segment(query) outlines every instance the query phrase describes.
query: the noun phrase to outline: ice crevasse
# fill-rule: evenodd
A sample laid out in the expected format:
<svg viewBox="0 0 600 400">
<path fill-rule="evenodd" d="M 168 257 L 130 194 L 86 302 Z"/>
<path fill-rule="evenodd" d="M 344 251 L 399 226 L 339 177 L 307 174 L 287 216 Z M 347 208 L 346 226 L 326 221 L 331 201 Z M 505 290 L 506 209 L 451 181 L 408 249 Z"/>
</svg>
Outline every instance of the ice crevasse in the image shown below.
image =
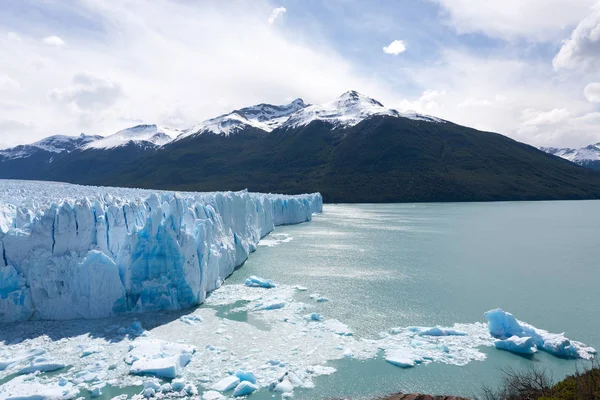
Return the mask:
<svg viewBox="0 0 600 400">
<path fill-rule="evenodd" d="M 246 191 L 205 193 L 151 191 L 135 189 L 103 188 L 56 183 L 0 181 L 0 318 L 0 323 L 32 319 L 58 319 L 98 318 L 134 312 L 181 309 L 201 303 L 209 292 L 219 287 L 225 278 L 254 251 L 259 240 L 279 225 L 300 223 L 311 220 L 312 214 L 322 212 L 322 197 L 319 193 L 294 196 L 252 193 Z"/>
</svg>

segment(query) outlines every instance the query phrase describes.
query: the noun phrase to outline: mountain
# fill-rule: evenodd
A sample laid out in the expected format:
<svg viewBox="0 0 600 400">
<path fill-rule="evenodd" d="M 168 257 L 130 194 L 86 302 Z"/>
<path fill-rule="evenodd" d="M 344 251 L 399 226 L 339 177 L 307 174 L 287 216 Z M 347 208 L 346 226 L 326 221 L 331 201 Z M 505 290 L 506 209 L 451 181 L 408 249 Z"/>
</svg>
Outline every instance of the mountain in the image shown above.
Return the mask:
<svg viewBox="0 0 600 400">
<path fill-rule="evenodd" d="M 565 159 L 585 167 L 597 170 L 600 170 L 600 143 L 596 143 L 578 149 L 568 148 L 541 147 L 540 150 L 545 152 Z"/>
<path fill-rule="evenodd" d="M 268 104 L 261 104 L 240 109 L 203 122 L 185 131 L 178 139 L 209 133 L 227 136 L 245 129 L 254 128 L 269 132 L 281 126 L 293 114 L 301 110 L 307 106 L 302 99 L 297 99 L 288 104 L 279 106 Z"/>
<path fill-rule="evenodd" d="M 0 150 L 0 175 L 6 178 L 23 179 L 32 179 L 43 178 L 46 170 L 50 169 L 50 165 L 57 159 L 68 155 L 95 141 L 102 139 L 102 136 L 94 136 L 81 134 L 80 136 L 69 136 L 59 135 L 51 136 L 31 144 L 21 145 L 11 148 Z"/>
<path fill-rule="evenodd" d="M 309 105 L 298 99 L 286 105 L 278 106 L 266 104 L 243 108 L 209 120 L 181 132 L 177 138 L 161 143 L 145 139 L 121 140 L 119 146 L 98 146 L 99 140 L 69 153 L 61 153 L 45 168 L 25 177 L 9 163 L 0 163 L 0 177 L 18 177 L 30 179 L 63 181 L 75 183 L 162 189 L 213 191 L 248 189 L 252 191 L 287 193 L 291 194 L 320 191 L 327 202 L 392 202 L 590 199 L 600 198 L 600 173 L 582 167 L 496 133 L 483 132 L 433 117 L 412 113 L 401 113 L 355 91 L 349 91 L 325 105 Z M 129 130 L 148 132 L 151 139 L 161 129 L 136 127 Z"/>
<path fill-rule="evenodd" d="M 134 144 L 153 147 L 154 146 L 160 147 L 170 142 L 182 133 L 176 129 L 158 127 L 155 125 L 139 125 L 126 129 L 122 130 L 114 134 L 89 143 L 82 149 L 110 149 L 125 146 L 129 144 Z"/>
<path fill-rule="evenodd" d="M 0 150 L 0 161 L 28 158 L 40 154 L 44 153 L 48 155 L 52 155 L 64 152 L 70 152 L 99 140 L 102 139 L 102 136 L 93 136 L 81 134 L 80 136 L 69 136 L 59 135 L 51 136 L 31 144 L 21 145 L 11 148 Z"/>
</svg>

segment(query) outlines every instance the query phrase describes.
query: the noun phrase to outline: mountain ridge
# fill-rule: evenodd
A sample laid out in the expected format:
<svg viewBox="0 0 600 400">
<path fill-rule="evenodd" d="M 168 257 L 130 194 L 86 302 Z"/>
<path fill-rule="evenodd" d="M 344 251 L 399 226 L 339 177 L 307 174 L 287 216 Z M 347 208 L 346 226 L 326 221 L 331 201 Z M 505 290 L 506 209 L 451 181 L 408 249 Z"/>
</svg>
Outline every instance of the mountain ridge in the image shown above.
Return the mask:
<svg viewBox="0 0 600 400">
<path fill-rule="evenodd" d="M 117 146 L 105 146 L 99 141 L 73 151 L 57 153 L 41 152 L 32 158 L 9 160 L 0 158 L 0 178 L 51 180 L 82 184 L 196 191 L 248 190 L 292 194 L 321 191 L 326 202 L 415 202 L 586 199 L 600 199 L 600 174 L 499 134 L 480 131 L 421 114 L 401 113 L 357 92 L 349 91 L 331 102 L 320 105 L 310 105 L 299 99 L 282 106 L 263 104 L 239 109 L 211 120 L 196 132 L 185 130 L 161 144 L 152 140 L 162 129 L 154 125 L 134 127 L 109 137 L 120 138 Z M 214 125 L 227 131 L 207 128 Z"/>
</svg>

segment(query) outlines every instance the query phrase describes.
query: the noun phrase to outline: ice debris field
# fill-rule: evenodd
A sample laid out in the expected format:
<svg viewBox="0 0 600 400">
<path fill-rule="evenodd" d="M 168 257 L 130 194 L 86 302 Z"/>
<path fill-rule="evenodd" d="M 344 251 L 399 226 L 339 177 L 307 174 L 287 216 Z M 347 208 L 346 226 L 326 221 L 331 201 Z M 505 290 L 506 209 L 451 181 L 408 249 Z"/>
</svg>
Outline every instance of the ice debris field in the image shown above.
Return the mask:
<svg viewBox="0 0 600 400">
<path fill-rule="evenodd" d="M 317 304 L 337 299 L 325 298 L 307 288 L 272 281 L 266 277 L 249 276 L 243 284 L 221 284 L 275 225 L 307 221 L 322 208 L 320 195 L 285 196 L 238 193 L 178 193 L 84 187 L 62 184 L 1 182 L 3 264 L 0 280 L 0 300 L 3 322 L 14 321 L 0 326 L 0 399 L 105 397 L 111 388 L 130 388 L 134 398 L 198 397 L 206 400 L 244 397 L 261 390 L 282 398 L 293 396 L 295 390 L 314 388 L 314 377 L 336 373 L 330 362 L 337 359 L 362 360 L 376 358 L 403 369 L 435 362 L 460 366 L 485 359 L 482 346 L 533 356 L 540 350 L 558 357 L 591 359 L 596 351 L 580 342 L 537 328 L 500 309 L 487 311 L 484 322 L 457 324 L 450 327 L 395 327 L 372 338 L 361 338 L 343 322 L 318 313 Z M 285 245 L 290 237 L 265 237 L 268 246 Z M 58 320 L 84 317 L 99 319 L 64 321 Z M 189 308 L 201 302 L 201 307 Z"/>
</svg>

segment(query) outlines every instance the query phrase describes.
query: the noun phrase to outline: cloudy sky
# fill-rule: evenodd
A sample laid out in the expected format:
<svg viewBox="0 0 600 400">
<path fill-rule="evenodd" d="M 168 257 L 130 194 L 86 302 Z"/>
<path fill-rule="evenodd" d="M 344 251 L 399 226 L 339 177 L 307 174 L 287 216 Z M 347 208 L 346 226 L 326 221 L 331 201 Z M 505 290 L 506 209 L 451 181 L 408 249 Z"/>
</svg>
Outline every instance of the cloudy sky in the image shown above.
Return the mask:
<svg viewBox="0 0 600 400">
<path fill-rule="evenodd" d="M 239 107 L 262 102 L 281 104 L 298 97 L 313 104 L 328 101 L 353 88 L 394 108 L 422 112 L 480 129 L 499 132 L 534 145 L 577 147 L 600 141 L 600 4 L 595 0 L 321 0 L 234 1 L 174 0 L 0 0 L 0 147 L 29 142 L 54 134 L 108 134 L 139 123 L 152 123 L 183 128 Z"/>
</svg>

